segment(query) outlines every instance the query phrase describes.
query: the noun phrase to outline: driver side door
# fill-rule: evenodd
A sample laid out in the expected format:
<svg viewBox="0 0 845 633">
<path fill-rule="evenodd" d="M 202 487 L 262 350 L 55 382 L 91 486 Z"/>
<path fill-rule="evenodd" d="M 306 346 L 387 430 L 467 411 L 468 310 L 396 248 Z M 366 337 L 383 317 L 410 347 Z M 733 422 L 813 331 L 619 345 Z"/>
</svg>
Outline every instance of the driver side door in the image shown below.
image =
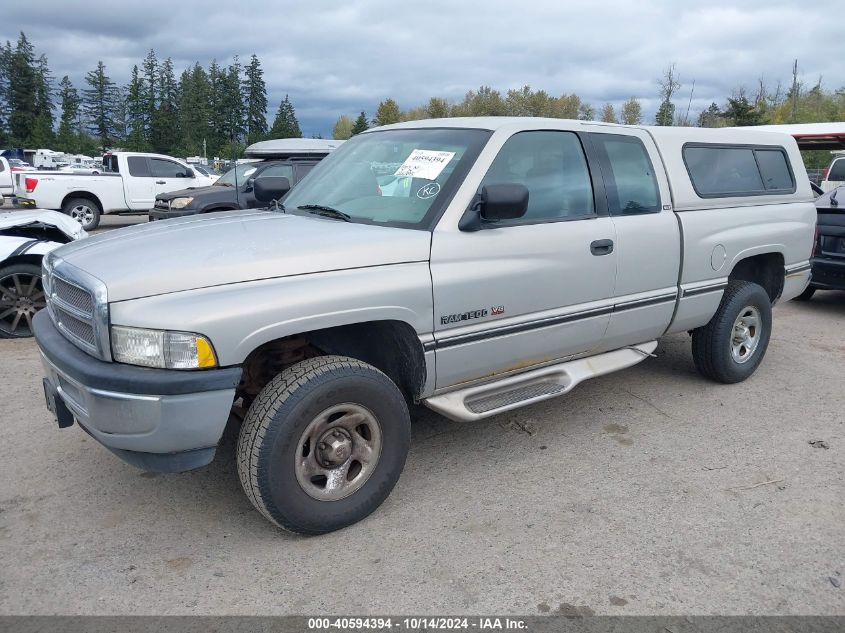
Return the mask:
<svg viewBox="0 0 845 633">
<path fill-rule="evenodd" d="M 437 389 L 507 373 L 597 349 L 605 334 L 613 307 L 617 260 L 614 244 L 616 233 L 612 219 L 607 215 L 600 174 L 591 174 L 581 136 L 569 131 L 527 131 L 514 134 L 503 144 L 481 184 L 523 183 L 529 192 L 528 210 L 523 218 L 499 222 L 482 230 L 462 231 L 443 222 L 433 231 L 431 259 L 433 286 Z"/>
</svg>

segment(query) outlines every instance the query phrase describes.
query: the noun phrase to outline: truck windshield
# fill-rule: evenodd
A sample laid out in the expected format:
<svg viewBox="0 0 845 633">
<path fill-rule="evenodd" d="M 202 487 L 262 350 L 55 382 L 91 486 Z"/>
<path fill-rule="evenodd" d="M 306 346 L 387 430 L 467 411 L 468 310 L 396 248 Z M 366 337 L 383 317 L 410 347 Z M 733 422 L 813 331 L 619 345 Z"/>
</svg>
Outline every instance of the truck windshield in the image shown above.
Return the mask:
<svg viewBox="0 0 845 633">
<path fill-rule="evenodd" d="M 216 185 L 235 186 L 237 177 L 237 186 L 242 187 L 250 176 L 256 171 L 259 163 L 245 163 L 237 166 L 224 173 L 214 184 Z"/>
<path fill-rule="evenodd" d="M 434 129 L 400 129 L 366 133 L 349 140 L 318 165 L 283 201 L 288 213 L 298 213 L 298 207 L 329 207 L 349 216 L 349 221 L 427 229 L 451 197 L 491 133 L 482 129 Z"/>
</svg>

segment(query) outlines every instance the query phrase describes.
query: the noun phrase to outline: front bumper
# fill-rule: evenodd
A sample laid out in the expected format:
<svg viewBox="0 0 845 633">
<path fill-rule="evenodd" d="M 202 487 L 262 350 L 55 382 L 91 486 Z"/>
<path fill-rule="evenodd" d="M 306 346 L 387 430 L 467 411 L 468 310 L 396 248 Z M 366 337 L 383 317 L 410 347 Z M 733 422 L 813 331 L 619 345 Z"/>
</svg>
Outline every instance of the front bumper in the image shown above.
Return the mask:
<svg viewBox="0 0 845 633">
<path fill-rule="evenodd" d="M 839 260 L 820 257 L 816 257 L 811 260 L 812 266 L 812 275 L 810 287 L 822 289 L 845 290 L 845 260 Z"/>
<path fill-rule="evenodd" d="M 150 221 L 169 219 L 199 214 L 201 212 L 196 209 L 191 209 L 169 210 L 153 208 L 148 213 Z"/>
<path fill-rule="evenodd" d="M 84 430 L 124 460 L 143 469 L 165 472 L 178 472 L 205 465 L 213 459 L 217 444 L 226 425 L 241 373 L 240 368 L 193 371 L 151 369 L 101 361 L 76 348 L 58 332 L 45 310 L 34 317 L 33 331 L 40 350 L 48 388 L 61 399 Z"/>
</svg>

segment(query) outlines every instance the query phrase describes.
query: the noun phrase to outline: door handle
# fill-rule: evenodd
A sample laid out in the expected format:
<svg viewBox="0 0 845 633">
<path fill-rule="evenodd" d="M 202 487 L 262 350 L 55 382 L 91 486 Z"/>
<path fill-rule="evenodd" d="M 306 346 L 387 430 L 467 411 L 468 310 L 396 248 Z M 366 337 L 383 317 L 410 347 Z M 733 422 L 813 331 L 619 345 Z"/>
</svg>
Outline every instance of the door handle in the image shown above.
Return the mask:
<svg viewBox="0 0 845 633">
<path fill-rule="evenodd" d="M 612 253 L 614 245 L 613 240 L 609 239 L 604 239 L 591 242 L 590 247 L 591 253 L 595 256 L 600 256 Z"/>
<path fill-rule="evenodd" d="M 161 184 L 159 185 L 166 184 L 166 181 L 162 180 L 157 180 L 155 184 Z"/>
</svg>

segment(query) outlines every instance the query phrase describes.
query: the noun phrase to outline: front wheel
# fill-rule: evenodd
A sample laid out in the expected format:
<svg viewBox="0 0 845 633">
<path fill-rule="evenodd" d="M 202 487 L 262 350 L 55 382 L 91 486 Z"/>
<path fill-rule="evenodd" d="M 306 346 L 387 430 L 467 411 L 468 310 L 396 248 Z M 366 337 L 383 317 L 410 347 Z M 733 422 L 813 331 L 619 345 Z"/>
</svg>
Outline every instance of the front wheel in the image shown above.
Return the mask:
<svg viewBox="0 0 845 633">
<path fill-rule="evenodd" d="M 101 214 L 99 207 L 96 203 L 89 199 L 85 198 L 76 198 L 67 201 L 62 209 L 63 213 L 78 221 L 85 231 L 90 231 L 94 229 L 99 225 Z"/>
<path fill-rule="evenodd" d="M 702 375 L 718 382 L 727 383 L 741 382 L 754 373 L 764 356 L 770 339 L 772 322 L 771 301 L 765 290 L 757 284 L 746 281 L 731 281 L 722 298 L 719 308 L 708 324 L 693 331 L 692 349 L 695 366 Z"/>
<path fill-rule="evenodd" d="M 0 338 L 22 338 L 32 336 L 32 318 L 37 311 L 45 307 L 46 301 L 42 286 L 40 266 L 32 264 L 15 264 L 0 268 Z"/>
<path fill-rule="evenodd" d="M 362 519 L 378 508 L 391 492 L 403 469 L 410 442 L 410 418 L 403 394 L 388 377 L 371 365 L 347 357 L 323 356 L 300 362 L 286 369 L 265 386 L 248 410 L 238 438 L 237 465 L 242 486 L 255 507 L 271 522 L 287 530 L 303 534 L 322 534 L 348 526 Z"/>
</svg>

